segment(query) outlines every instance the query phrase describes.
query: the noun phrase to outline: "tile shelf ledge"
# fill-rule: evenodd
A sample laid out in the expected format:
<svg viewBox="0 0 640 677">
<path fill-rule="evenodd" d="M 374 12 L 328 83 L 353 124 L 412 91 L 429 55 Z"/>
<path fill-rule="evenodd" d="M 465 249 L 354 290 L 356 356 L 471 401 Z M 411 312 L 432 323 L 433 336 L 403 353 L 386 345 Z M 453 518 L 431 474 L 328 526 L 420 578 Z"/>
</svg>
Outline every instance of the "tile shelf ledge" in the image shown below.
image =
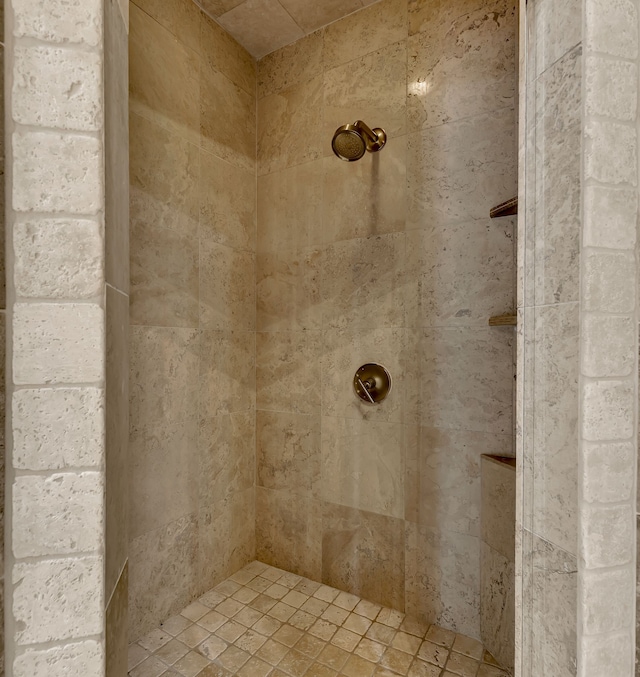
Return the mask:
<svg viewBox="0 0 640 677">
<path fill-rule="evenodd" d="M 488 322 L 489 326 L 517 326 L 517 315 L 513 314 L 505 314 L 502 315 L 490 317 Z"/>
<path fill-rule="evenodd" d="M 518 197 L 516 196 L 498 205 L 490 210 L 490 218 L 497 218 L 516 215 L 518 214 Z"/>
</svg>

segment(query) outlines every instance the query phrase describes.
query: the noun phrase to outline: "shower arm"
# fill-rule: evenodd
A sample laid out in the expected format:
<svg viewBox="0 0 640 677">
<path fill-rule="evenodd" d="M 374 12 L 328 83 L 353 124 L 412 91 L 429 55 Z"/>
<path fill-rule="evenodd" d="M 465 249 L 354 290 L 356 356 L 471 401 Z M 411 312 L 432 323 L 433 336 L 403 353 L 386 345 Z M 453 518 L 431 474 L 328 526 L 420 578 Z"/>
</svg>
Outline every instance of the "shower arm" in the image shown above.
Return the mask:
<svg viewBox="0 0 640 677">
<path fill-rule="evenodd" d="M 381 136 L 375 131 L 370 128 L 361 120 L 357 120 L 354 125 L 356 127 L 363 132 L 366 138 L 366 147 L 369 152 L 374 152 L 381 149 L 384 144 L 382 141 Z"/>
</svg>

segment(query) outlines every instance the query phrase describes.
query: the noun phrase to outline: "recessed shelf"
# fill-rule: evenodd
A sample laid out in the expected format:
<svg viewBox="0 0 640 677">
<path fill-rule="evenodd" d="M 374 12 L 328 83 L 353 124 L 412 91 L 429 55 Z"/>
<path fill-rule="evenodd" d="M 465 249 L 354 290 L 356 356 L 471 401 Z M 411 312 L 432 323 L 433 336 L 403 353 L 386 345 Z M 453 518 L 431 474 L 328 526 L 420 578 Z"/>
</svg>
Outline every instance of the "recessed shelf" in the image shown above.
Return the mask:
<svg viewBox="0 0 640 677">
<path fill-rule="evenodd" d="M 518 211 L 518 198 L 517 196 L 497 206 L 490 210 L 490 218 L 496 218 L 517 215 Z"/>
<path fill-rule="evenodd" d="M 489 326 L 517 326 L 517 316 L 514 314 L 503 314 L 505 315 L 496 316 L 489 318 Z"/>
</svg>

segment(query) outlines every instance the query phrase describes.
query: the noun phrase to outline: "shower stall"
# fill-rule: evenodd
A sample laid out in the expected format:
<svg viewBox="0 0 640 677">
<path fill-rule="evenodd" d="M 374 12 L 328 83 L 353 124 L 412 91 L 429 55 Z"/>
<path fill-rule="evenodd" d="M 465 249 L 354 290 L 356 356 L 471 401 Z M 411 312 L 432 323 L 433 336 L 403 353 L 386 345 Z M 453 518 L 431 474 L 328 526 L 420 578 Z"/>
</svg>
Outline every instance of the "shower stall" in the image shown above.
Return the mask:
<svg viewBox="0 0 640 677">
<path fill-rule="evenodd" d="M 7 258 L 6 673 L 9 677 L 423 676 L 560 677 L 633 674 L 637 372 L 636 258 L 637 192 L 636 122 L 638 27 L 636 0 L 528 0 L 354 0 L 342 3 L 291 0 L 10 0 L 6 15 Z"/>
</svg>

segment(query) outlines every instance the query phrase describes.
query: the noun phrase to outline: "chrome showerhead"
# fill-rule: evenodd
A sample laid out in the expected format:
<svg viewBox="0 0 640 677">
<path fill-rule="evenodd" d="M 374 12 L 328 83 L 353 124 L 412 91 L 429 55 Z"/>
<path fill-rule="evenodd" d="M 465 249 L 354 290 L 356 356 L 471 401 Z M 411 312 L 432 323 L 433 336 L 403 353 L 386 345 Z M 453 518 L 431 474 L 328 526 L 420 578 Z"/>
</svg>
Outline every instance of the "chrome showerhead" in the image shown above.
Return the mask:
<svg viewBox="0 0 640 677">
<path fill-rule="evenodd" d="M 386 134 L 383 129 L 379 128 L 371 130 L 363 121 L 357 121 L 353 124 L 348 124 L 341 127 L 335 132 L 332 142 L 332 148 L 337 157 L 344 161 L 353 162 L 362 158 L 366 152 L 376 152 L 383 148 L 386 142 Z"/>
</svg>

